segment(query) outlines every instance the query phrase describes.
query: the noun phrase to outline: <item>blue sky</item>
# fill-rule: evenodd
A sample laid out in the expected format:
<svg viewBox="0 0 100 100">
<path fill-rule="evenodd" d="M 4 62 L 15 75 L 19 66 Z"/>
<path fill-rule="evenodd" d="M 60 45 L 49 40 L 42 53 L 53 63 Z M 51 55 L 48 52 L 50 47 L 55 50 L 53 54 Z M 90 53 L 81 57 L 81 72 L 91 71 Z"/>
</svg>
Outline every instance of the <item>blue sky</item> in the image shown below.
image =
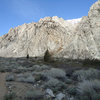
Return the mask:
<svg viewBox="0 0 100 100">
<path fill-rule="evenodd" d="M 9 29 L 12 28 L 17 27 L 15 26 L 21 25 L 25 23 L 36 22 L 41 18 L 48 16 L 56 16 L 61 17 L 66 20 L 68 19 L 72 19 L 79 18 L 83 16 L 87 16 L 89 9 L 93 3 L 97 1 L 98 0 L 0 0 L 0 36 L 6 33 L 8 33 Z"/>
</svg>

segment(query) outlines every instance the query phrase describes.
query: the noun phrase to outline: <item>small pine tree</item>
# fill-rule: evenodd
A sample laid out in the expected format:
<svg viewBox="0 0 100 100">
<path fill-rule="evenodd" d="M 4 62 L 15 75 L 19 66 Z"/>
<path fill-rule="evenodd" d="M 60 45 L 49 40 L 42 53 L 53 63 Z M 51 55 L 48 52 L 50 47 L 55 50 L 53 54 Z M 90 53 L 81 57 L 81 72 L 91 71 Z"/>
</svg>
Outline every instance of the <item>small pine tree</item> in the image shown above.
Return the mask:
<svg viewBox="0 0 100 100">
<path fill-rule="evenodd" d="M 48 49 L 47 49 L 44 55 L 44 61 L 47 62 L 51 60 L 51 56 Z"/>
<path fill-rule="evenodd" d="M 29 59 L 29 55 L 28 53 L 26 58 Z"/>
</svg>

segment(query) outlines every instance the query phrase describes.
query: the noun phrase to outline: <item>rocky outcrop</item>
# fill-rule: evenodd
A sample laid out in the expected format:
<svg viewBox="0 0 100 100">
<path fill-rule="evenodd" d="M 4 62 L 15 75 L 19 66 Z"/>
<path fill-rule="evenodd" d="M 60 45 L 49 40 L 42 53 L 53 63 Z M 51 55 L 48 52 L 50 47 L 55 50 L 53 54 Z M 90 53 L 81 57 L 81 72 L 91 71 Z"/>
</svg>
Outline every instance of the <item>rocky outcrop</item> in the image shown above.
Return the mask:
<svg viewBox="0 0 100 100">
<path fill-rule="evenodd" d="M 100 0 L 94 4 L 93 5 L 90 9 L 88 16 L 84 16 L 83 18 L 71 20 L 65 20 L 61 18 L 56 17 L 46 17 L 42 19 L 39 20 L 39 22 L 35 23 L 24 24 L 13 29 L 13 28 L 9 30 L 8 34 L 4 35 L 5 36 L 0 37 L 0 56 L 5 57 L 26 57 L 28 53 L 30 55 L 28 56 L 37 57 L 35 56 L 43 57 L 47 49 L 49 50 L 50 54 L 54 57 L 62 57 L 75 59 L 94 58 L 100 59 L 100 33 Z"/>
<path fill-rule="evenodd" d="M 4 35 L 0 40 L 0 56 L 9 57 L 26 57 L 27 55 L 28 54 L 33 57 L 40 56 L 38 57 L 44 56 L 45 51 L 48 49 L 49 51 L 53 56 L 62 56 L 62 54 L 60 55 L 60 54 L 66 47 L 67 46 L 71 44 L 69 43 L 73 40 L 74 34 L 73 32 L 76 27 L 74 26 L 77 26 L 77 22 L 74 23 L 74 20 L 72 25 L 70 21 L 67 22 L 61 18 L 55 17 L 46 17 L 42 19 L 37 23 L 24 24 L 21 26 L 19 26 L 13 29 L 10 29 L 8 33 L 9 34 Z"/>
<path fill-rule="evenodd" d="M 78 27 L 77 28 L 76 32 L 78 37 L 77 38 L 77 46 L 78 50 L 77 48 L 79 54 L 80 54 L 81 57 L 84 56 L 83 58 L 95 58 L 100 59 L 100 0 L 99 1 L 92 5 L 88 14 L 88 16 L 83 17 Z"/>
</svg>

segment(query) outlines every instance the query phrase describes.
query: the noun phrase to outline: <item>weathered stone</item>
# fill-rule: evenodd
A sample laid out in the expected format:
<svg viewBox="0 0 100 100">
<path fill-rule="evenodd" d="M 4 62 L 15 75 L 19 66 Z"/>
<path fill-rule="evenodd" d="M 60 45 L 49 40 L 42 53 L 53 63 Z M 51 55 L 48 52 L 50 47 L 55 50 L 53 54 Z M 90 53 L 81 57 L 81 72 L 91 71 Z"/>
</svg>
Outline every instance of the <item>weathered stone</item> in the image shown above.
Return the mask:
<svg viewBox="0 0 100 100">
<path fill-rule="evenodd" d="M 56 95 L 57 100 L 63 100 L 61 99 L 65 98 L 65 94 L 61 93 L 60 93 Z"/>
<path fill-rule="evenodd" d="M 46 94 L 47 94 L 52 97 L 55 97 L 55 95 L 54 95 L 52 90 L 50 89 L 46 89 Z"/>
</svg>

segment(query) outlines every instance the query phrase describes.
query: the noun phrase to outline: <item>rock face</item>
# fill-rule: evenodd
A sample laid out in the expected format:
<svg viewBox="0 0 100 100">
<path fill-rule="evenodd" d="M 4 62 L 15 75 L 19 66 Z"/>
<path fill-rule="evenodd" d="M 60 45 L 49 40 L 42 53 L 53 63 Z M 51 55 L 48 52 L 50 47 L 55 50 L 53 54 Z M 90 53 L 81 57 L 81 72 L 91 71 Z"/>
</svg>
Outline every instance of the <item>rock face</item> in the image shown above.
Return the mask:
<svg viewBox="0 0 100 100">
<path fill-rule="evenodd" d="M 78 26 L 76 31 L 77 35 L 76 38 L 77 36 L 77 50 L 79 50 L 78 52 L 81 57 L 83 56 L 83 58 L 95 58 L 100 59 L 100 0 L 99 1 L 92 5 L 88 14 L 88 16 L 83 17 L 79 25 L 80 26 Z"/>
<path fill-rule="evenodd" d="M 73 41 L 74 35 L 73 31 L 76 27 L 77 26 L 77 22 L 76 22 L 72 24 L 72 22 L 63 20 L 62 18 L 54 17 L 46 17 L 42 19 L 37 23 L 35 23 L 25 24 L 21 26 L 19 26 L 13 29 L 10 29 L 10 31 L 0 39 L 0 56 L 9 57 L 26 57 L 27 55 L 28 54 L 33 57 L 38 56 L 43 56 L 46 50 L 48 49 L 52 55 L 57 56 L 63 56 L 62 53 L 65 49 L 66 52 L 66 49 L 68 46 Z"/>
<path fill-rule="evenodd" d="M 24 24 L 13 29 L 10 29 L 8 33 L 9 34 L 3 35 L 5 36 L 0 37 L 0 56 L 5 57 L 26 57 L 28 53 L 30 55 L 28 56 L 37 57 L 43 57 L 47 49 L 49 50 L 50 54 L 54 57 L 62 57 L 76 59 L 92 58 L 96 58 L 100 59 L 100 35 L 100 0 L 94 4 L 90 9 L 88 16 L 86 16 L 81 19 L 67 20 L 63 20 L 62 18 L 54 17 L 46 17 L 42 19 L 38 20 L 40 21 L 36 23 Z"/>
</svg>

